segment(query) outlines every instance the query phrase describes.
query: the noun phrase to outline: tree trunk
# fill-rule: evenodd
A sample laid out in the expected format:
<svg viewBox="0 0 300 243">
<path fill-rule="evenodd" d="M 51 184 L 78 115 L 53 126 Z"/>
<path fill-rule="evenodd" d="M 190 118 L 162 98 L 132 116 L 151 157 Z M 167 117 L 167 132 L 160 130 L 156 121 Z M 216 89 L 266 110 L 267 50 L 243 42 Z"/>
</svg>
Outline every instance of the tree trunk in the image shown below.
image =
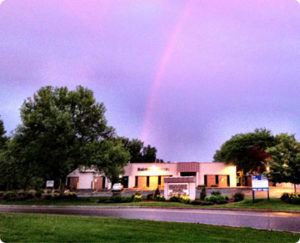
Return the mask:
<svg viewBox="0 0 300 243">
<path fill-rule="evenodd" d="M 297 191 L 296 184 L 294 184 L 294 192 L 296 195 Z"/>
<path fill-rule="evenodd" d="M 63 177 L 60 181 L 60 196 L 63 196 L 64 195 L 66 180 L 65 176 L 64 179 Z"/>
</svg>

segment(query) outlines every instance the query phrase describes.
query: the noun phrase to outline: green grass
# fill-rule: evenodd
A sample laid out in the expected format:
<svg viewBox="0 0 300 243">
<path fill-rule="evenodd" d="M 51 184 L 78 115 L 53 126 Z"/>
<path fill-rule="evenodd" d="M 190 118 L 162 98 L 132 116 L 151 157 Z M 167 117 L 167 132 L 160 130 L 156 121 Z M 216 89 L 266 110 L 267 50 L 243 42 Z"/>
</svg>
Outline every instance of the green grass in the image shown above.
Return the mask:
<svg viewBox="0 0 300 243">
<path fill-rule="evenodd" d="M 282 232 L 259 230 L 248 228 L 238 228 L 197 224 L 168 222 L 106 218 L 76 216 L 17 214 L 0 214 L 0 239 L 5 242 L 295 242 L 299 240 L 300 234 Z"/>
<path fill-rule="evenodd" d="M 98 203 L 99 198 L 93 197 L 89 198 L 79 198 L 72 200 L 57 200 L 53 201 L 49 200 L 37 201 L 20 201 L 8 202 L 0 201 L 0 204 L 13 205 L 38 205 L 77 206 L 81 205 L 82 206 L 128 206 L 151 207 L 173 207 L 196 208 L 225 208 L 248 209 L 264 209 L 290 211 L 300 211 L 300 205 L 290 204 L 283 202 L 279 199 L 273 198 L 269 201 L 266 199 L 256 199 L 255 203 L 252 203 L 252 200 L 248 198 L 241 202 L 232 203 L 219 205 L 206 206 L 186 204 L 182 203 L 174 202 L 167 202 L 145 201 L 141 202 L 121 203 Z"/>
</svg>

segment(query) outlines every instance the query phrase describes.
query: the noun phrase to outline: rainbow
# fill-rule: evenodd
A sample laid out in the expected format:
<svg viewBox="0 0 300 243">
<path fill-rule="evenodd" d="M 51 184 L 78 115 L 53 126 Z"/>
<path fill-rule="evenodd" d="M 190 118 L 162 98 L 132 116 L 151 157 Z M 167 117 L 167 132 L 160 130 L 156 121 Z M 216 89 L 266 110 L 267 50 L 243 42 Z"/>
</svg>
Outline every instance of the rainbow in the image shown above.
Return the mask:
<svg viewBox="0 0 300 243">
<path fill-rule="evenodd" d="M 154 76 L 153 82 L 150 91 L 145 111 L 144 121 L 142 126 L 141 137 L 142 141 L 149 141 L 149 134 L 150 126 L 154 109 L 157 91 L 158 91 L 161 83 L 162 83 L 164 74 L 166 68 L 179 35 L 181 33 L 187 18 L 193 6 L 194 0 L 190 0 L 186 2 L 186 3 L 181 14 L 178 19 L 176 24 L 173 29 L 170 37 L 167 42 L 166 48 L 164 50 L 156 72 Z"/>
</svg>

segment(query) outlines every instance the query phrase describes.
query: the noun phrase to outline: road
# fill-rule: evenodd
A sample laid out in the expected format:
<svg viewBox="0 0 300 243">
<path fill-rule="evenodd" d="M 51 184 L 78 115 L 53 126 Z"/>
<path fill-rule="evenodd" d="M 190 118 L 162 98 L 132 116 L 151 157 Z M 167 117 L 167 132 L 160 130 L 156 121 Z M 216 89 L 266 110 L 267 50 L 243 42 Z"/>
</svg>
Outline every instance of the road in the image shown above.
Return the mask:
<svg viewBox="0 0 300 243">
<path fill-rule="evenodd" d="M 185 209 L 147 208 L 119 207 L 74 206 L 16 206 L 0 205 L 0 212 L 19 213 L 36 213 L 55 214 L 78 215 L 91 216 L 108 217 L 151 220 L 182 222 L 195 223 L 241 227 L 250 227 L 260 229 L 287 231 L 296 232 L 300 233 L 300 214 L 294 213 L 270 212 L 260 212 L 217 210 Z"/>
</svg>

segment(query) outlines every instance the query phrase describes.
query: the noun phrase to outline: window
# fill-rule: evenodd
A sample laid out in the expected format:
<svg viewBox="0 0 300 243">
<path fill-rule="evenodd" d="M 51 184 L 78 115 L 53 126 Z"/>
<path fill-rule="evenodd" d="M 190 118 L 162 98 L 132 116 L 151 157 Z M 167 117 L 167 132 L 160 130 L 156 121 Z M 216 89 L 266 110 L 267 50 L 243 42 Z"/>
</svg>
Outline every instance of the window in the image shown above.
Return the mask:
<svg viewBox="0 0 300 243">
<path fill-rule="evenodd" d="M 161 176 L 158 176 L 158 185 L 161 185 Z"/>
<path fill-rule="evenodd" d="M 138 176 L 135 176 L 135 187 L 138 187 Z"/>
<path fill-rule="evenodd" d="M 181 171 L 180 176 L 196 176 L 196 172 L 182 172 Z"/>
<path fill-rule="evenodd" d="M 227 185 L 230 186 L 230 175 L 227 175 Z"/>
<path fill-rule="evenodd" d="M 216 185 L 220 184 L 219 183 L 219 176 L 217 174 L 215 178 L 216 180 Z"/>
<path fill-rule="evenodd" d="M 150 185 L 150 178 L 151 177 L 147 176 L 147 187 L 151 186 Z"/>
<path fill-rule="evenodd" d="M 207 185 L 207 175 L 204 175 L 204 183 L 206 187 Z"/>
</svg>

